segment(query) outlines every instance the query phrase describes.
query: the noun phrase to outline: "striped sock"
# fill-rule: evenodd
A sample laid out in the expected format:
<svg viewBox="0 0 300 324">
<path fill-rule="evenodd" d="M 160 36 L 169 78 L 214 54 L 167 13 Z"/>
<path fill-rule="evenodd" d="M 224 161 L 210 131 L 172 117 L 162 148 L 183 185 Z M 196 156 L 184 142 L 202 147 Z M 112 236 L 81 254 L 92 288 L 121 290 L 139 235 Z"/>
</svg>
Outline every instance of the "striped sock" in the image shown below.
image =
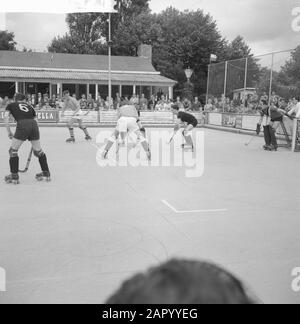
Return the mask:
<svg viewBox="0 0 300 324">
<path fill-rule="evenodd" d="M 88 136 L 89 136 L 89 134 L 86 127 L 82 127 L 84 128 L 81 128 L 85 135 Z"/>
<path fill-rule="evenodd" d="M 69 130 L 71 138 L 74 138 L 74 129 L 73 128 L 69 128 Z"/>
</svg>

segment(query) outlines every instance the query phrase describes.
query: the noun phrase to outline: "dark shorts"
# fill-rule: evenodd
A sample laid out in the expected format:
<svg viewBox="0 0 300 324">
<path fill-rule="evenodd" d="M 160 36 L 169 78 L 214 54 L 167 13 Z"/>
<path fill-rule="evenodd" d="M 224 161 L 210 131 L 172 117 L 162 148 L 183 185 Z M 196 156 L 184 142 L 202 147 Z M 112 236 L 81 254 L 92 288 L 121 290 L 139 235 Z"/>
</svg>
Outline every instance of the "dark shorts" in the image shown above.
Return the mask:
<svg viewBox="0 0 300 324">
<path fill-rule="evenodd" d="M 194 121 L 190 123 L 188 123 L 186 124 L 191 125 L 195 128 L 196 128 L 198 124 L 198 121 Z"/>
<path fill-rule="evenodd" d="M 281 117 L 272 118 L 271 121 L 274 122 L 282 122 L 283 120 L 283 116 L 279 116 Z"/>
<path fill-rule="evenodd" d="M 40 139 L 39 127 L 38 126 L 37 122 L 33 119 L 28 119 L 24 120 L 21 120 L 17 122 L 16 132 L 15 133 L 14 138 L 21 141 L 25 141 L 27 140 L 32 141 L 36 141 Z"/>
</svg>

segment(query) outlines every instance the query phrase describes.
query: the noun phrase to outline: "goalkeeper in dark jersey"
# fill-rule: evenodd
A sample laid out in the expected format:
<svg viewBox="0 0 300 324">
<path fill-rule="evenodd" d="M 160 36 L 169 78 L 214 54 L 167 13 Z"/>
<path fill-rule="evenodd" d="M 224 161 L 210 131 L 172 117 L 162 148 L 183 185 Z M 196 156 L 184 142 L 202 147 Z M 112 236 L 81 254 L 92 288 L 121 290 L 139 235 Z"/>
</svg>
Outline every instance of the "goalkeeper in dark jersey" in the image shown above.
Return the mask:
<svg viewBox="0 0 300 324">
<path fill-rule="evenodd" d="M 36 179 L 39 181 L 43 180 L 50 181 L 50 174 L 46 155 L 41 147 L 40 140 L 40 136 L 38 124 L 36 120 L 36 113 L 32 106 L 26 103 L 26 97 L 22 94 L 15 94 L 15 101 L 7 106 L 5 113 L 5 123 L 9 138 L 12 140 L 11 147 L 9 151 L 10 158 L 9 162 L 11 174 L 5 177 L 5 182 L 9 184 L 19 184 L 19 161 L 18 152 L 23 143 L 28 140 L 31 142 L 34 154 L 39 160 L 42 172 L 36 175 Z M 14 135 L 10 128 L 10 116 L 13 116 L 17 123 L 16 131 Z"/>
<path fill-rule="evenodd" d="M 259 136 L 261 128 L 261 127 L 263 120 L 264 117 L 270 118 L 270 122 L 265 126 L 263 126 L 264 130 L 264 133 L 265 145 L 263 146 L 264 150 L 269 151 L 277 151 L 278 147 L 278 144 L 276 136 L 276 130 L 281 122 L 283 122 L 283 117 L 288 114 L 283 110 L 277 107 L 278 106 L 274 103 L 276 102 L 271 102 L 270 108 L 268 105 L 267 101 L 263 100 L 262 103 L 262 109 L 260 113 L 261 115 L 260 121 L 258 122 L 256 131 Z"/>
</svg>

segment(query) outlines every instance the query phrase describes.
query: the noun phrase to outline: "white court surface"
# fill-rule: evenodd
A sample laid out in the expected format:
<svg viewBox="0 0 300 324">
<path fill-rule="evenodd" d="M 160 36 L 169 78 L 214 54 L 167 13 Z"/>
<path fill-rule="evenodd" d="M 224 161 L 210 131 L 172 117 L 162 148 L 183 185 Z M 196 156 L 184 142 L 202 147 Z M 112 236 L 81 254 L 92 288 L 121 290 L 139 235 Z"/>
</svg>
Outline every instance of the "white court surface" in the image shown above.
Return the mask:
<svg viewBox="0 0 300 324">
<path fill-rule="evenodd" d="M 37 183 L 34 179 L 35 172 L 39 172 L 38 162 L 34 160 L 28 173 L 21 176 L 22 185 L 10 186 L 0 182 L 0 267 L 5 268 L 7 276 L 7 293 L 0 292 L 0 303 L 103 303 L 124 280 L 139 272 L 173 257 L 211 260 L 232 271 L 249 285 L 264 303 L 300 303 L 300 294 L 292 291 L 292 269 L 300 266 L 300 234 L 299 175 L 300 155 L 281 148 L 279 152 L 265 152 L 261 149 L 262 139 L 256 138 L 248 148 L 244 144 L 249 140 L 248 136 L 209 130 L 205 130 L 205 174 L 199 178 L 186 178 L 184 168 L 164 167 L 112 167 L 100 168 L 96 162 L 96 150 L 84 141 L 81 131 L 76 129 L 77 141 L 76 145 L 64 143 L 69 134 L 65 128 L 41 128 L 43 147 L 47 154 L 53 178 L 51 183 Z M 8 173 L 8 154 L 9 142 L 4 128 L 0 128 L 0 157 L 2 178 Z M 20 153 L 22 167 L 29 150 L 27 143 Z M 99 129 L 90 129 L 93 138 L 98 133 Z"/>
</svg>

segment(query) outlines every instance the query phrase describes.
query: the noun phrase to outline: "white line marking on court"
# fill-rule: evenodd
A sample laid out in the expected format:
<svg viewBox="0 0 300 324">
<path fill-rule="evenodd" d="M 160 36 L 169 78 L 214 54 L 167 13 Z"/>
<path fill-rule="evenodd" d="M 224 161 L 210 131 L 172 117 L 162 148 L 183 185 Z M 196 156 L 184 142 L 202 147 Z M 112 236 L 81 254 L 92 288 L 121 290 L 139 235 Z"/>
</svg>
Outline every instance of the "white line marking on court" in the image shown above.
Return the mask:
<svg viewBox="0 0 300 324">
<path fill-rule="evenodd" d="M 227 209 L 218 209 L 200 210 L 193 210 L 183 211 L 179 211 L 169 203 L 165 200 L 161 200 L 163 204 L 164 204 L 174 212 L 174 213 L 179 214 L 196 213 L 207 213 L 226 212 L 229 210 Z"/>
</svg>

